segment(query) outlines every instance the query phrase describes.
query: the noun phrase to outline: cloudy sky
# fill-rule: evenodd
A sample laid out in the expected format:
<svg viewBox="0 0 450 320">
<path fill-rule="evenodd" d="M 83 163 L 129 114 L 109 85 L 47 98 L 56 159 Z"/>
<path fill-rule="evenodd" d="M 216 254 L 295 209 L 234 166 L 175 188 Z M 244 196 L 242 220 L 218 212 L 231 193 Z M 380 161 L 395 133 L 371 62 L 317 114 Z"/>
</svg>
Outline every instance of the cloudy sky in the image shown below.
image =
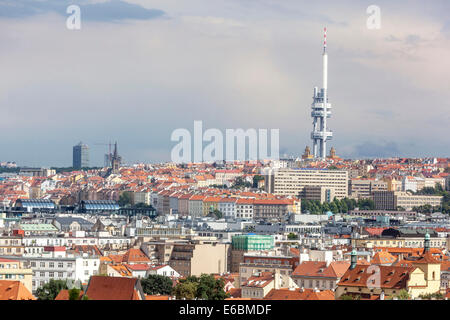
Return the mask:
<svg viewBox="0 0 450 320">
<path fill-rule="evenodd" d="M 335 146 L 339 155 L 354 158 L 401 156 L 450 156 L 450 25 L 448 0 L 369 1 L 343 0 L 335 1 L 267 0 L 0 0 L 0 161 L 13 161 L 30 166 L 71 166 L 72 146 L 82 140 L 91 147 L 91 165 L 102 165 L 107 141 L 118 141 L 120 153 L 127 163 L 167 161 L 174 143 L 170 141 L 171 132 L 179 127 L 193 130 L 193 120 L 202 120 L 204 128 L 280 129 L 280 152 L 298 156 L 310 142 L 311 121 L 310 110 L 313 88 L 321 84 L 322 29 L 328 26 L 329 78 L 329 93 L 334 113 L 328 124 L 335 136 L 329 145 Z M 81 30 L 66 29 L 67 8 L 72 3 L 81 7 Z M 381 30 L 369 30 L 366 25 L 368 6 L 373 4 L 381 7 Z"/>
</svg>

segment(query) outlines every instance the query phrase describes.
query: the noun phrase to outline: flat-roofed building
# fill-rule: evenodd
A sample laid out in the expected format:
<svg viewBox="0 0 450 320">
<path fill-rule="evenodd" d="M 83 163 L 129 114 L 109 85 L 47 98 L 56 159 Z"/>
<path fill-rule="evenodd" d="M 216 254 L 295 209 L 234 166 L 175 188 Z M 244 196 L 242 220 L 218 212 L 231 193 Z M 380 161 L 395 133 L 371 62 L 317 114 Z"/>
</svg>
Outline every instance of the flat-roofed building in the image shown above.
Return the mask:
<svg viewBox="0 0 450 320">
<path fill-rule="evenodd" d="M 278 195 L 293 196 L 297 197 L 303 190 L 307 186 L 317 186 L 334 189 L 335 195 L 336 198 L 341 199 L 348 196 L 348 171 L 332 170 L 306 169 L 300 168 L 294 169 L 280 169 L 273 172 L 273 175 L 266 175 L 266 191 L 273 194 Z"/>
<path fill-rule="evenodd" d="M 357 198 L 370 198 L 374 191 L 388 191 L 388 184 L 384 181 L 365 179 L 350 179 L 349 182 L 349 193 L 352 197 Z"/>
<path fill-rule="evenodd" d="M 274 237 L 271 235 L 263 235 L 249 234 L 247 235 L 237 235 L 232 237 L 231 267 L 231 272 L 239 272 L 240 265 L 243 261 L 244 254 L 250 252 L 254 251 L 267 250 L 272 250 L 274 247 Z"/>
<path fill-rule="evenodd" d="M 441 205 L 443 197 L 442 196 L 424 195 L 412 195 L 402 192 L 398 192 L 395 196 L 395 204 L 396 208 L 399 207 L 405 208 L 407 210 L 411 210 L 415 207 L 426 205 L 430 205 L 433 207 Z"/>
<path fill-rule="evenodd" d="M 413 209 L 415 207 L 426 205 L 430 205 L 433 207 L 441 205 L 443 196 L 425 195 L 418 195 L 412 194 L 405 192 L 383 191 L 378 191 L 373 193 L 373 198 L 375 205 L 375 209 L 380 210 L 395 210 L 400 207 L 408 211 Z"/>
<path fill-rule="evenodd" d="M 321 203 L 334 201 L 333 200 L 335 196 L 335 189 L 333 188 L 329 188 L 321 186 L 305 186 L 302 191 L 300 195 L 301 199 L 308 200 L 320 201 Z"/>
</svg>

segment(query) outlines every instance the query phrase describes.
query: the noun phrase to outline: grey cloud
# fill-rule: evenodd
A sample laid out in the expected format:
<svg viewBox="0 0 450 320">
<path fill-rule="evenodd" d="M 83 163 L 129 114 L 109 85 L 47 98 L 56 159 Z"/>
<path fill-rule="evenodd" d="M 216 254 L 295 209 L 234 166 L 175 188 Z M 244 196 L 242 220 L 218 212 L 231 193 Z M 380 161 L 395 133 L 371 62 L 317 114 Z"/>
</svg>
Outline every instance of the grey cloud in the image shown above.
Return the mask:
<svg viewBox="0 0 450 320">
<path fill-rule="evenodd" d="M 355 146 L 355 154 L 360 157 L 366 157 L 370 158 L 379 157 L 387 157 L 396 156 L 400 154 L 399 149 L 395 142 L 376 143 L 369 141 L 367 141 Z"/>
<path fill-rule="evenodd" d="M 419 35 L 411 34 L 405 38 L 405 43 L 409 45 L 415 45 L 419 43 L 422 40 L 420 36 Z"/>
<path fill-rule="evenodd" d="M 385 39 L 387 40 L 385 41 L 392 42 L 396 42 L 401 41 L 399 38 L 393 35 L 391 35 Z"/>
<path fill-rule="evenodd" d="M 141 6 L 135 4 L 131 4 L 121 0 L 112 0 L 104 2 L 95 3 L 85 0 L 75 2 L 71 0 L 46 0 L 42 1 L 30 0 L 5 0 L 0 3 L 0 17 L 9 18 L 22 18 L 52 12 L 65 16 L 67 7 L 72 4 L 76 4 L 80 6 L 81 10 L 82 18 L 89 21 L 100 21 L 115 22 L 128 19 L 135 20 L 147 20 L 161 17 L 165 15 L 164 11 L 156 9 L 147 9 Z"/>
</svg>

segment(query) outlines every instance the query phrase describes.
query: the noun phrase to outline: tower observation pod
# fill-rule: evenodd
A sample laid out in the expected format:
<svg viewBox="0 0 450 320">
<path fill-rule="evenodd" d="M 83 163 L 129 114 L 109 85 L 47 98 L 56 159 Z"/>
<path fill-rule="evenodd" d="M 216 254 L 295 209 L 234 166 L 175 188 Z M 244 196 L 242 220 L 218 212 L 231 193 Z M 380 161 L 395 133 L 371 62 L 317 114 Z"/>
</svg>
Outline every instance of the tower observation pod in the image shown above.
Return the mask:
<svg viewBox="0 0 450 320">
<path fill-rule="evenodd" d="M 327 141 L 332 139 L 333 133 L 327 127 L 327 118 L 331 118 L 331 105 L 328 101 L 328 66 L 327 43 L 327 30 L 325 27 L 324 32 L 323 55 L 323 87 L 319 91 L 318 87 L 314 87 L 314 93 L 311 115 L 313 119 L 313 130 L 311 133 L 311 138 L 313 142 L 313 155 L 315 159 L 320 159 L 324 160 L 326 158 L 327 146 L 326 148 Z"/>
</svg>

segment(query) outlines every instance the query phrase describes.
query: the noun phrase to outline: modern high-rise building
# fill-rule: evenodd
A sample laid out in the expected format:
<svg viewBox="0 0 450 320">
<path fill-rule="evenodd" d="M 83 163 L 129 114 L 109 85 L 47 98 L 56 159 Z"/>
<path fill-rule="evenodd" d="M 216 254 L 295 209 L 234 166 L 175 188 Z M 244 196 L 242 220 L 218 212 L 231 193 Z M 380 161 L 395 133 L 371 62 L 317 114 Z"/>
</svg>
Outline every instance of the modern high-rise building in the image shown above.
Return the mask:
<svg viewBox="0 0 450 320">
<path fill-rule="evenodd" d="M 323 88 L 319 91 L 318 87 L 314 87 L 314 93 L 311 115 L 313 119 L 313 130 L 311 133 L 311 138 L 313 142 L 313 154 L 314 158 L 324 160 L 326 159 L 327 146 L 326 148 L 327 140 L 331 140 L 333 135 L 332 131 L 328 130 L 327 125 L 327 118 L 331 118 L 331 105 L 328 101 L 328 59 L 327 50 L 326 27 L 324 33 L 323 62 Z"/>
<path fill-rule="evenodd" d="M 79 169 L 87 167 L 89 167 L 89 147 L 81 142 L 80 143 L 74 146 L 73 149 L 73 168 L 75 169 Z"/>
</svg>

